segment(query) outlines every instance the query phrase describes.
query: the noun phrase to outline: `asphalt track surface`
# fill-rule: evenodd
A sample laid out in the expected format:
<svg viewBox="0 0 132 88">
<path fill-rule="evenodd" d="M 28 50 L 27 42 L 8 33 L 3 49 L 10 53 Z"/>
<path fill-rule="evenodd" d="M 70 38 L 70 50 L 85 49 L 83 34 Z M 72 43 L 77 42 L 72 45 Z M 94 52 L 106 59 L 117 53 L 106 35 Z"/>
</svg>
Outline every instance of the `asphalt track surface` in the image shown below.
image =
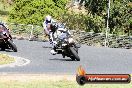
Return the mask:
<svg viewBox="0 0 132 88">
<path fill-rule="evenodd" d="M 81 59 L 81 61 L 70 61 L 72 60 L 68 57 L 64 58 L 63 59 L 61 55 L 56 55 L 54 56 L 50 54 L 50 45 L 48 42 L 26 41 L 28 40 L 14 40 L 14 41 L 18 48 L 18 52 L 4 51 L 0 51 L 0 53 L 3 53 L 11 55 L 25 58 L 30 60 L 31 62 L 25 66 L 21 66 L 9 67 L 0 68 L 0 73 L 19 73 L 23 74 L 32 73 L 38 74 L 43 73 L 48 73 L 67 74 L 75 74 L 77 73 L 77 69 L 81 64 L 84 69 L 85 69 L 87 73 L 94 73 L 99 74 L 99 73 L 103 74 L 107 73 L 112 74 L 110 73 L 116 74 L 128 73 L 132 73 L 132 50 L 122 49 L 104 48 L 85 46 L 87 45 L 82 45 L 80 49 L 79 50 L 79 55 Z"/>
</svg>

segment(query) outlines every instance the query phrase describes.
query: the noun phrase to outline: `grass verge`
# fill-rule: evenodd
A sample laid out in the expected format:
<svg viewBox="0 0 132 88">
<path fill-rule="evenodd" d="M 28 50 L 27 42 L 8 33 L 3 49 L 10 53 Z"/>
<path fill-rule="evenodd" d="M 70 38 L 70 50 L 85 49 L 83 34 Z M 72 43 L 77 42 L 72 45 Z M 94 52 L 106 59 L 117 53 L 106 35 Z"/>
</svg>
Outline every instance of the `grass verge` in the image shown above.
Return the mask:
<svg viewBox="0 0 132 88">
<path fill-rule="evenodd" d="M 0 54 L 0 65 L 7 64 L 9 64 L 15 62 L 15 59 L 14 58 L 4 54 Z"/>
<path fill-rule="evenodd" d="M 74 76 L 58 75 L 56 76 L 55 74 L 54 76 L 50 75 L 34 75 L 36 76 L 30 75 L 16 75 L 18 76 L 14 75 L 10 75 L 12 76 L 0 76 L 0 88 L 132 88 L 132 83 L 128 84 L 87 84 L 83 86 L 78 85 L 76 81 Z"/>
<path fill-rule="evenodd" d="M 0 88 L 132 88 L 132 85 L 128 84 L 88 84 L 83 86 L 79 86 L 76 82 L 72 82 L 63 80 L 55 82 L 50 81 L 44 82 L 46 81 L 33 81 L 26 83 L 21 82 L 17 81 L 2 82 L 0 82 Z"/>
</svg>

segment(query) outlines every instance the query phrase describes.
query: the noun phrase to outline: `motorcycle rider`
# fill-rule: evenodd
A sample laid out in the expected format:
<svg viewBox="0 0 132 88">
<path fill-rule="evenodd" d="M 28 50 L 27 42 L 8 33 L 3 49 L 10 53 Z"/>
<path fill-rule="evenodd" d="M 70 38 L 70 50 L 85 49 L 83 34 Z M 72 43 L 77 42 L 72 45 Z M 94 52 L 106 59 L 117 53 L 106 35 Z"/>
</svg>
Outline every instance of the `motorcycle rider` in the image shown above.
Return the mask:
<svg viewBox="0 0 132 88">
<path fill-rule="evenodd" d="M 0 23 L 0 37 L 5 37 L 2 35 L 7 33 L 5 31 L 10 29 L 7 29 L 6 25 L 5 25 L 2 23 Z"/>
<path fill-rule="evenodd" d="M 56 27 L 58 26 L 55 24 L 56 25 L 53 24 L 57 22 L 53 19 L 52 18 L 50 15 L 47 15 L 45 18 L 44 22 L 43 23 L 44 32 L 46 33 L 47 36 L 48 34 L 50 43 L 52 46 L 52 48 L 50 52 L 52 52 L 50 53 L 54 55 L 58 52 L 55 51 L 55 49 L 57 42 L 55 40 L 53 35 L 56 29 L 57 28 L 51 28 L 51 25 L 54 25 Z"/>
</svg>

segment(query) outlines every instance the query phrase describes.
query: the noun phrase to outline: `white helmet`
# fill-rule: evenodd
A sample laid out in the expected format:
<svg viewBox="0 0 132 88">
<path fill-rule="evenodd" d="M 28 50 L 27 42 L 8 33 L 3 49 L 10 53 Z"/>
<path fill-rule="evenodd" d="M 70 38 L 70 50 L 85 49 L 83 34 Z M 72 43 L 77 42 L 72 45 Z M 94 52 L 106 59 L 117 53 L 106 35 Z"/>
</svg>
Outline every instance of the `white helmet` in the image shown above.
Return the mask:
<svg viewBox="0 0 132 88">
<path fill-rule="evenodd" d="M 47 15 L 45 19 L 46 23 L 51 23 L 51 21 L 52 17 L 49 15 Z"/>
</svg>

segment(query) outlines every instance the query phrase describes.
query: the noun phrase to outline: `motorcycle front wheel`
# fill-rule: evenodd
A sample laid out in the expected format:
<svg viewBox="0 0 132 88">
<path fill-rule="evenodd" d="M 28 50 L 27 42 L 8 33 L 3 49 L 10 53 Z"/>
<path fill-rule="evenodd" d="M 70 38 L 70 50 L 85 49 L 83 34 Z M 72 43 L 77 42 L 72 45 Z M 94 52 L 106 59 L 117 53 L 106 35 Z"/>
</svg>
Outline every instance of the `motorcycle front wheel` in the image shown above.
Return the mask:
<svg viewBox="0 0 132 88">
<path fill-rule="evenodd" d="M 71 55 L 72 53 L 71 59 L 73 60 L 77 59 L 75 60 L 80 61 L 80 57 L 78 56 L 78 52 L 73 48 L 75 47 L 70 47 Z"/>
<path fill-rule="evenodd" d="M 14 44 L 12 40 L 9 40 L 8 43 L 10 48 L 15 52 L 17 52 L 17 48 L 15 44 Z"/>
</svg>

